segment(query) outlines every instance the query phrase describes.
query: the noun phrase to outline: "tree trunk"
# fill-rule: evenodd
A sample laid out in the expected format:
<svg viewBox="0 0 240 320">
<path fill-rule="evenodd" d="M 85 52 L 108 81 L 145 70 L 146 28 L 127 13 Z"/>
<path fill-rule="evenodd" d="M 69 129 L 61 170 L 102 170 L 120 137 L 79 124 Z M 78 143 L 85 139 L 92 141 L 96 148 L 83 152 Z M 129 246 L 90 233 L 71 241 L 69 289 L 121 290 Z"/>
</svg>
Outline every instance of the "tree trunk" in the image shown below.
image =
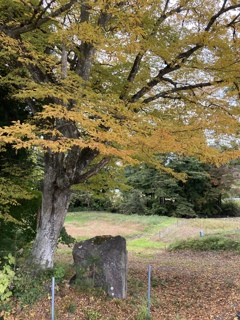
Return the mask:
<svg viewBox="0 0 240 320">
<path fill-rule="evenodd" d="M 43 197 L 43 207 L 41 211 L 41 216 L 32 252 L 33 262 L 38 265 L 43 269 L 49 268 L 53 268 L 54 254 L 57 244 L 58 238 L 64 222 L 66 215 L 69 202 L 69 190 L 56 190 L 52 196 L 56 199 L 50 207 L 46 208 L 46 202 L 49 202 Z M 44 203 L 45 199 L 45 205 Z M 44 208 L 45 206 L 45 212 Z"/>
<path fill-rule="evenodd" d="M 83 148 L 81 151 L 78 147 L 74 147 L 66 153 L 54 153 L 49 150 L 45 153 L 45 167 L 42 197 L 42 207 L 40 211 L 40 216 L 38 220 L 37 234 L 32 251 L 32 255 L 33 263 L 40 267 L 42 269 L 53 268 L 54 254 L 56 248 L 59 235 L 64 223 L 69 204 L 70 198 L 71 186 L 75 184 L 82 183 L 99 171 L 109 162 L 110 158 L 102 158 L 98 163 L 92 164 L 90 168 L 89 167 L 92 161 L 100 154 L 98 150 L 87 148 Z"/>
<path fill-rule="evenodd" d="M 43 185 L 42 206 L 39 221 L 38 219 L 37 233 L 32 252 L 33 263 L 38 265 L 41 269 L 51 268 L 53 267 L 54 255 L 59 235 L 64 223 L 64 222 L 69 204 L 70 196 L 70 186 L 62 172 L 63 170 L 63 166 L 64 154 L 55 154 L 47 153 L 45 156 L 45 173 Z"/>
</svg>

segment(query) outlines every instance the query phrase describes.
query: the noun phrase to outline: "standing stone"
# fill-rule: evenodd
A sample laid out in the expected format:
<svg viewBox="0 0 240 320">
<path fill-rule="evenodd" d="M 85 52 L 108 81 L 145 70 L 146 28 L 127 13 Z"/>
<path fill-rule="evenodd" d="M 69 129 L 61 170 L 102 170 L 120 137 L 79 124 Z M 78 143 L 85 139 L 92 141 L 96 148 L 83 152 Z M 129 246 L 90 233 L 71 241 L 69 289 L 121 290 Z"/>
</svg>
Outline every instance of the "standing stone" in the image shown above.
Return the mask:
<svg viewBox="0 0 240 320">
<path fill-rule="evenodd" d="M 75 245 L 73 249 L 73 257 L 76 268 L 76 282 L 80 284 L 83 283 L 88 283 L 95 287 L 102 287 L 112 298 L 125 299 L 127 292 L 127 257 L 126 242 L 125 238 L 118 236 L 114 237 L 110 236 L 97 236 L 91 239 L 77 243 Z"/>
</svg>

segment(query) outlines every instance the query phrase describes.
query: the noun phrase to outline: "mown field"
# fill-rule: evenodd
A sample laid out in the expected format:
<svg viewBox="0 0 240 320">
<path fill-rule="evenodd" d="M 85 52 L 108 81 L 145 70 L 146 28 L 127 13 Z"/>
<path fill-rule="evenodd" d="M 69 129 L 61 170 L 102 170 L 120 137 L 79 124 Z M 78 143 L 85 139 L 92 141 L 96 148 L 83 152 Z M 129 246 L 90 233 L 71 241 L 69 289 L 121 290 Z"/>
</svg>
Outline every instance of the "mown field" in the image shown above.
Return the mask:
<svg viewBox="0 0 240 320">
<path fill-rule="evenodd" d="M 74 273 L 71 251 L 67 246 L 60 245 L 56 255 L 56 270 L 64 270 L 64 275 L 59 282 L 56 291 L 56 304 L 55 319 L 69 319 L 140 320 L 148 319 L 147 306 L 147 273 L 148 265 L 152 265 L 151 294 L 151 319 L 162 320 L 179 320 L 202 319 L 229 320 L 238 319 L 236 315 L 240 310 L 240 218 L 214 219 L 197 219 L 191 220 L 152 216 L 127 216 L 116 214 L 94 212 L 80 213 L 68 213 L 65 225 L 68 233 L 80 241 L 98 235 L 121 235 L 126 238 L 129 258 L 128 287 L 128 295 L 126 300 L 109 299 L 102 291 L 89 289 L 83 291 L 74 287 L 69 287 L 68 281 Z M 51 302 L 49 293 L 39 301 L 32 306 L 16 307 L 7 319 L 51 319 Z M 173 244 L 182 250 L 171 251 Z M 189 249 L 188 245 L 189 241 L 192 241 Z M 199 237 L 201 232 L 204 237 Z"/>
</svg>

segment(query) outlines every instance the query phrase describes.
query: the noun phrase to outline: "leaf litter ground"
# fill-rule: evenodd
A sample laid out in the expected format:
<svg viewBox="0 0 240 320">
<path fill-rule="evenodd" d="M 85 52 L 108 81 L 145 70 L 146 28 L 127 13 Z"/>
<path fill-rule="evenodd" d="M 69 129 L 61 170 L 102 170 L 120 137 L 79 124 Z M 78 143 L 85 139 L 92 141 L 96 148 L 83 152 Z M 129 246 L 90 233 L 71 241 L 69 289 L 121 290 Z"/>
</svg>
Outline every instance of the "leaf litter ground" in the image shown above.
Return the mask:
<svg viewBox="0 0 240 320">
<path fill-rule="evenodd" d="M 127 299 L 123 300 L 112 299 L 108 297 L 101 291 L 80 290 L 68 285 L 68 281 L 60 285 L 56 290 L 55 307 L 55 318 L 60 320 L 71 319 L 89 320 L 93 319 L 106 320 L 142 320 L 147 319 L 146 313 L 147 309 L 147 275 L 148 265 L 152 265 L 151 290 L 151 313 L 152 319 L 161 320 L 237 320 L 236 314 L 240 311 L 240 255 L 228 252 L 192 252 L 188 251 L 170 252 L 164 250 L 154 249 L 145 254 L 141 252 L 129 252 L 128 295 Z M 42 320 L 51 319 L 51 296 L 46 294 L 45 298 L 30 306 L 23 308 L 17 306 L 12 310 L 12 314 L 4 319 L 11 320 L 16 319 L 23 320 L 27 319 Z M 183 234 L 185 239 L 194 230 L 187 224 L 178 227 L 178 234 Z M 57 259 L 71 263 L 71 259 L 68 254 L 57 254 Z M 171 236 L 168 230 L 165 238 Z M 165 239 L 160 234 L 161 241 Z"/>
</svg>

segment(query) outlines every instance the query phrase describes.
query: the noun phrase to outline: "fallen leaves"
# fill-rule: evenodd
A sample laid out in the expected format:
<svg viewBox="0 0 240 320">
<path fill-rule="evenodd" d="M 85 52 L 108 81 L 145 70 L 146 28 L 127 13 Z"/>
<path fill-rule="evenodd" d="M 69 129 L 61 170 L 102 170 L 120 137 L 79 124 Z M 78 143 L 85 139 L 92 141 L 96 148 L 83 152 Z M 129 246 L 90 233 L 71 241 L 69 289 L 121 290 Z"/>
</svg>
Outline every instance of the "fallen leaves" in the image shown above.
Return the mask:
<svg viewBox="0 0 240 320">
<path fill-rule="evenodd" d="M 151 310 L 151 314 L 154 320 L 173 320 L 177 319 L 186 320 L 238 320 L 236 315 L 240 310 L 240 256 L 230 253 L 222 253 L 206 252 L 202 253 L 182 252 L 162 252 L 154 254 L 152 257 L 144 258 L 129 252 L 128 298 L 124 300 L 110 299 L 103 291 L 87 292 L 78 291 L 74 288 L 69 288 L 64 284 L 60 286 L 55 299 L 56 317 L 61 320 L 76 319 L 85 320 L 89 319 L 106 320 L 133 320 L 147 309 L 147 274 L 148 264 L 152 265 Z M 16 314 L 4 318 L 10 320 L 36 319 L 41 320 L 50 319 L 51 311 L 51 301 L 46 298 Z"/>
</svg>

